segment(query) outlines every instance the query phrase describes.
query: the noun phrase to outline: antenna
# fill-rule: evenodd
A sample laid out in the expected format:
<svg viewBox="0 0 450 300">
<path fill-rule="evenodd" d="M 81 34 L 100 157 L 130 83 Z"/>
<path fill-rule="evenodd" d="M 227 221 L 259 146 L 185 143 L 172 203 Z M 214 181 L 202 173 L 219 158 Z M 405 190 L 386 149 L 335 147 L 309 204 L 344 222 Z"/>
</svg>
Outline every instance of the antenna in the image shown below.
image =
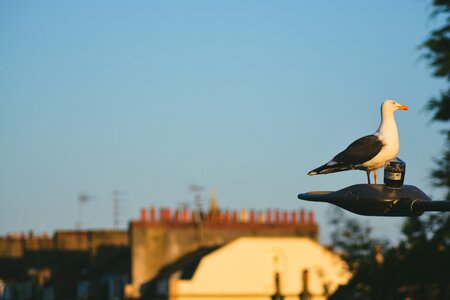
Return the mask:
<svg viewBox="0 0 450 300">
<path fill-rule="evenodd" d="M 201 218 L 203 209 L 202 208 L 201 193 L 204 189 L 204 187 L 199 185 L 197 185 L 193 184 L 189 186 L 189 190 L 194 193 L 194 203 L 197 208 L 200 215 Z"/>
<path fill-rule="evenodd" d="M 124 193 L 118 190 L 113 190 L 113 228 L 118 228 L 120 223 L 120 201 L 123 200 L 120 196 L 122 195 L 122 197 Z"/>
<path fill-rule="evenodd" d="M 93 200 L 91 196 L 90 196 L 86 193 L 80 193 L 78 197 L 78 220 L 76 223 L 76 228 L 80 230 L 82 227 L 82 208 L 88 201 Z"/>
<path fill-rule="evenodd" d="M 203 243 L 204 239 L 203 225 L 202 224 L 204 218 L 204 214 L 202 209 L 201 192 L 205 189 L 203 188 L 205 187 L 193 184 L 189 186 L 189 190 L 194 193 L 194 203 L 197 208 L 196 216 L 196 228 L 197 226 L 196 234 L 196 238 L 199 243 Z"/>
</svg>

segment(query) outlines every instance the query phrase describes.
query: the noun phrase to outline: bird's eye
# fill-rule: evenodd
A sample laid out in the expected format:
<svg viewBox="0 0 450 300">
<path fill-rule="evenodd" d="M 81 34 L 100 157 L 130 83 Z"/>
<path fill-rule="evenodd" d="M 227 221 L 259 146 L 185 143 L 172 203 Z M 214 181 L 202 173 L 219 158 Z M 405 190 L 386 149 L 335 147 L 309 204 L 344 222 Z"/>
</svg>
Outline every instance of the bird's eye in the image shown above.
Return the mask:
<svg viewBox="0 0 450 300">
<path fill-rule="evenodd" d="M 395 104 L 395 101 L 390 102 L 393 104 Z"/>
</svg>

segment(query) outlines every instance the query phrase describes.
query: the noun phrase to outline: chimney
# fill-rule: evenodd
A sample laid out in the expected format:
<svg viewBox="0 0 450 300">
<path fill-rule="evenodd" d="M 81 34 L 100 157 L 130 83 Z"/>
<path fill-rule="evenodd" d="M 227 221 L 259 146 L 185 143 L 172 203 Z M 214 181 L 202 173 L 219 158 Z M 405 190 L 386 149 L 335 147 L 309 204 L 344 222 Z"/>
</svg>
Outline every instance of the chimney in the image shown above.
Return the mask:
<svg viewBox="0 0 450 300">
<path fill-rule="evenodd" d="M 182 219 L 183 223 L 188 223 L 189 219 L 189 212 L 187 208 L 183 208 L 182 213 Z"/>
<path fill-rule="evenodd" d="M 172 217 L 171 212 L 171 208 L 167 208 L 167 221 L 170 222 Z"/>
<path fill-rule="evenodd" d="M 171 220 L 171 209 L 169 208 L 160 208 L 160 222 L 170 222 Z"/>
<path fill-rule="evenodd" d="M 246 209 L 242 209 L 241 212 L 241 223 L 248 223 L 248 210 Z"/>
<path fill-rule="evenodd" d="M 311 211 L 310 210 L 308 220 L 308 224 L 314 224 L 314 213 L 315 212 Z"/>
<path fill-rule="evenodd" d="M 256 214 L 254 210 L 251 210 L 250 213 L 250 223 L 253 224 L 255 223 L 256 219 Z"/>
<path fill-rule="evenodd" d="M 296 210 L 292 210 L 291 215 L 291 222 L 292 224 L 296 224 L 297 222 L 297 212 Z"/>
<path fill-rule="evenodd" d="M 235 210 L 234 209 L 232 216 L 232 223 L 238 223 L 238 212 Z"/>
<path fill-rule="evenodd" d="M 275 214 L 275 222 L 276 224 L 280 224 L 281 215 L 279 209 L 276 209 Z"/>
<path fill-rule="evenodd" d="M 140 221 L 142 222 L 146 222 L 147 220 L 147 210 L 145 208 L 141 208 L 140 215 Z"/>
<path fill-rule="evenodd" d="M 259 213 L 258 211 L 258 223 L 263 224 L 265 220 L 264 219 L 264 214 L 261 210 Z"/>
<path fill-rule="evenodd" d="M 154 223 L 156 220 L 156 214 L 155 209 L 152 205 L 152 207 L 150 207 L 150 222 Z"/>
<path fill-rule="evenodd" d="M 224 215 L 223 211 L 220 210 L 218 211 L 217 222 L 222 223 L 224 222 Z"/>
<path fill-rule="evenodd" d="M 266 222 L 269 224 L 273 223 L 272 222 L 272 211 L 271 209 L 267 209 L 267 218 Z"/>
<path fill-rule="evenodd" d="M 227 224 L 229 224 L 231 220 L 231 215 L 229 210 L 227 210 L 225 211 L 224 222 Z"/>
<path fill-rule="evenodd" d="M 300 214 L 300 224 L 303 225 L 305 224 L 305 213 L 304 209 L 301 209 Z"/>
</svg>

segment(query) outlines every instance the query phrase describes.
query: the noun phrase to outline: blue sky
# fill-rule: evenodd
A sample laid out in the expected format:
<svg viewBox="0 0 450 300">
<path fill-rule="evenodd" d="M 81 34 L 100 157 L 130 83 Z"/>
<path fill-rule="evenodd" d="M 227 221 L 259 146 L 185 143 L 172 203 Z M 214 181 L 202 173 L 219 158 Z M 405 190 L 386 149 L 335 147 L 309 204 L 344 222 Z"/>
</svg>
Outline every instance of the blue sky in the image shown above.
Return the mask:
<svg viewBox="0 0 450 300">
<path fill-rule="evenodd" d="M 444 138 L 439 132 L 441 125 L 430 123 L 430 116 L 423 108 L 429 98 L 438 93 L 445 83 L 432 77 L 418 47 L 438 24 L 430 18 L 432 6 L 426 1 L 221 1 L 48 1 L 30 2 L 5 1 L 0 3 L 0 177 L 0 234 L 33 229 L 37 233 L 73 228 L 78 219 L 78 193 L 88 193 L 94 199 L 83 207 L 83 228 L 109 228 L 113 225 L 112 190 L 121 190 L 121 227 L 125 228 L 127 220 L 138 217 L 140 208 L 152 205 L 176 207 L 182 202 L 194 203 L 188 185 L 197 184 L 206 187 L 203 197 L 206 203 L 210 189 L 216 189 L 220 206 L 224 208 L 252 208 L 313 209 L 321 226 L 321 241 L 329 242 L 328 205 L 302 202 L 296 198 L 298 193 L 314 190 L 334 190 L 366 180 L 365 173 L 358 171 L 310 177 L 306 173 L 329 159 L 358 137 L 374 132 L 380 123 L 379 107 L 383 99 L 391 98 L 410 106 L 410 111 L 395 113 L 401 140 L 400 157 L 407 162 L 406 183 L 417 186 L 437 199 L 443 194 L 431 186 L 429 176 L 433 158 L 441 154 Z M 397 239 L 402 218 L 360 218 L 375 227 L 375 235 Z"/>
</svg>

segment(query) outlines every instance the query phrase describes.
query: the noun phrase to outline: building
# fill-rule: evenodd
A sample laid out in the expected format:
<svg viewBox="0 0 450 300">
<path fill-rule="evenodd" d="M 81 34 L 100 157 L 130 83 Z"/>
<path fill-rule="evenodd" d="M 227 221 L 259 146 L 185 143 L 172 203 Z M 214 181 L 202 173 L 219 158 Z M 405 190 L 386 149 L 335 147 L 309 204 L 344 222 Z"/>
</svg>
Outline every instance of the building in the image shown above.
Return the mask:
<svg viewBox="0 0 450 300">
<path fill-rule="evenodd" d="M 4 299 L 123 299 L 138 299 L 141 295 L 142 287 L 161 275 L 167 267 L 191 257 L 203 256 L 206 251 L 227 245 L 241 237 L 287 238 L 302 237 L 317 244 L 318 226 L 314 219 L 314 213 L 302 210 L 282 211 L 277 209 L 261 211 L 249 210 L 222 210 L 218 207 L 216 199 L 212 199 L 210 209 L 206 212 L 197 210 L 161 208 L 142 209 L 140 218 L 129 222 L 128 230 L 58 230 L 53 236 L 28 234 L 13 234 L 0 238 L 0 281 L 4 287 L 3 291 Z M 280 283 L 284 282 L 283 273 L 279 273 Z"/>
<path fill-rule="evenodd" d="M 240 237 L 220 247 L 204 247 L 190 253 L 161 269 L 155 278 L 142 286 L 142 299 L 164 300 L 162 299 L 184 300 L 209 299 L 226 300 L 237 299 L 266 300 L 277 295 L 281 299 L 289 300 L 300 299 L 300 294 L 305 299 L 324 300 L 336 290 L 339 285 L 344 284 L 349 280 L 350 276 L 345 264 L 339 256 L 310 238 L 300 237 Z"/>
<path fill-rule="evenodd" d="M 124 286 L 129 280 L 130 253 L 129 249 L 128 232 L 124 230 L 93 230 L 73 231 L 57 231 L 52 238 L 45 234 L 37 236 L 32 233 L 27 234 L 13 234 L 0 238 L 0 277 L 3 287 L 0 299 L 43 299 L 47 300 L 60 299 L 87 299 L 91 295 L 108 295 L 104 297 L 99 297 L 95 299 L 117 299 L 109 295 L 123 295 Z"/>
<path fill-rule="evenodd" d="M 247 236 L 280 237 L 307 237 L 316 241 L 318 237 L 318 226 L 314 219 L 314 212 L 307 213 L 303 210 L 283 211 L 278 210 L 256 211 L 252 210 L 230 211 L 222 211 L 215 205 L 211 205 L 212 209 L 205 213 L 185 209 L 177 210 L 173 213 L 169 208 L 159 208 L 159 219 L 156 208 L 142 209 L 140 219 L 131 221 L 129 226 L 131 253 L 131 282 L 126 288 L 125 295 L 130 298 L 139 298 L 141 285 L 155 277 L 161 268 L 172 263 L 181 257 L 200 248 L 224 244 L 237 238 Z"/>
</svg>

